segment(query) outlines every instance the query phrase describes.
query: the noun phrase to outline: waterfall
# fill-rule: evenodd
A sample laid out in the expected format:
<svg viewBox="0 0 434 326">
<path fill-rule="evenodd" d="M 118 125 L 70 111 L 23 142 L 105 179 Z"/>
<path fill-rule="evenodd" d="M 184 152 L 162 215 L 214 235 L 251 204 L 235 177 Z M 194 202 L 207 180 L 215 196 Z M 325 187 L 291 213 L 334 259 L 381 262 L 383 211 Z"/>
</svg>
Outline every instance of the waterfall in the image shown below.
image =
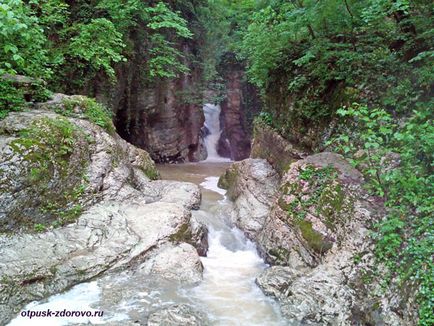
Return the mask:
<svg viewBox="0 0 434 326">
<path fill-rule="evenodd" d="M 221 109 L 219 105 L 205 104 L 203 108 L 205 117 L 205 126 L 209 133 L 204 139 L 205 146 L 207 150 L 208 155 L 206 161 L 220 161 L 218 162 L 227 161 L 231 160 L 218 155 L 217 150 L 218 142 L 221 134 L 220 123 L 220 115 Z"/>
</svg>

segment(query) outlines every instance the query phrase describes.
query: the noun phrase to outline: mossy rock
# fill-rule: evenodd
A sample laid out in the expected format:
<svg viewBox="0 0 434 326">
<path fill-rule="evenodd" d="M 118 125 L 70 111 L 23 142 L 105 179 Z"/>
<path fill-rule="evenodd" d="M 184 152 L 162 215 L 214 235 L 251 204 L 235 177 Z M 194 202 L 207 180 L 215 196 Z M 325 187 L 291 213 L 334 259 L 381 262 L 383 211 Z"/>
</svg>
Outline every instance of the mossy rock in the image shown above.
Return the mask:
<svg viewBox="0 0 434 326">
<path fill-rule="evenodd" d="M 177 232 L 169 237 L 170 241 L 177 243 L 185 242 L 190 243 L 192 239 L 193 235 L 192 234 L 191 228 L 189 224 L 190 223 L 186 223 L 182 225 L 181 226 Z"/>
<path fill-rule="evenodd" d="M 332 248 L 333 242 L 329 241 L 320 233 L 314 230 L 310 221 L 302 220 L 296 222 L 297 227 L 298 226 L 303 237 L 311 249 L 313 249 L 317 254 L 323 254 Z"/>
<path fill-rule="evenodd" d="M 281 196 L 279 197 L 278 204 L 281 209 L 287 212 L 287 219 L 285 222 L 298 228 L 303 238 L 309 247 L 319 254 L 323 254 L 329 250 L 332 246 L 333 242 L 323 234 L 314 229 L 312 225 L 314 218 L 324 229 L 329 230 L 325 234 L 333 233 L 337 228 L 338 225 L 343 225 L 351 216 L 353 208 L 353 201 L 351 195 L 344 190 L 344 186 L 339 178 L 339 171 L 331 165 L 327 165 L 322 167 L 318 167 L 312 164 L 300 164 L 292 170 L 291 181 L 288 181 L 281 186 Z"/>
<path fill-rule="evenodd" d="M 232 165 L 229 169 L 226 170 L 224 174 L 220 177 L 218 183 L 218 187 L 222 188 L 227 190 L 226 196 L 227 195 L 229 199 L 234 200 L 238 197 L 237 190 L 238 192 L 237 185 L 237 179 L 239 175 L 238 169 L 236 165 Z"/>
<path fill-rule="evenodd" d="M 16 179 L 13 181 L 0 184 L 1 191 L 13 193 L 16 202 L 15 209 L 8 213 L 7 218 L 0 221 L 0 232 L 6 232 L 22 228 L 41 232 L 50 226 L 59 226 L 73 221 L 80 215 L 82 210 L 81 199 L 86 191 L 86 170 L 89 160 L 89 140 L 85 132 L 65 118 L 55 118 L 42 117 L 33 121 L 27 128 L 21 131 L 18 137 L 9 143 L 10 153 L 5 162 L 15 162 L 15 169 L 1 172 L 3 177 Z"/>
<path fill-rule="evenodd" d="M 228 190 L 229 189 L 235 184 L 236 180 L 238 174 L 236 168 L 233 166 L 231 167 L 225 171 L 225 173 L 221 176 L 220 177 L 218 181 L 218 187 Z"/>
<path fill-rule="evenodd" d="M 273 248 L 268 251 L 268 255 L 272 257 L 273 263 L 274 264 L 279 264 L 286 265 L 288 262 L 290 256 L 290 252 L 288 249 L 281 247 L 276 247 L 278 248 Z"/>
<path fill-rule="evenodd" d="M 52 100 L 44 103 L 40 103 L 36 106 L 41 109 L 50 110 L 66 117 L 78 118 L 87 120 L 103 128 L 110 134 L 114 134 L 115 128 L 112 119 L 112 112 L 103 105 L 99 103 L 94 99 L 79 95 L 75 95 L 69 96 L 61 94 L 56 94 Z"/>
</svg>

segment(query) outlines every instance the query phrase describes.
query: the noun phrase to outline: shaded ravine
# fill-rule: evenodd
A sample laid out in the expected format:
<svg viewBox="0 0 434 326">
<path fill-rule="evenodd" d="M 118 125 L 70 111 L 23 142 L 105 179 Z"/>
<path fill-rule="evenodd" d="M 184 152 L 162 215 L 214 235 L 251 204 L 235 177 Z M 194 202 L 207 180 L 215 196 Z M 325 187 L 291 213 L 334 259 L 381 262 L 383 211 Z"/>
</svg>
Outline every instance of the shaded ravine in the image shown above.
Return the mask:
<svg viewBox="0 0 434 326">
<path fill-rule="evenodd" d="M 28 304 L 24 310 L 99 310 L 105 311 L 103 318 L 33 318 L 30 325 L 73 325 L 86 323 L 112 325 L 123 325 L 134 322 L 145 324 L 148 315 L 157 309 L 175 303 L 186 303 L 205 313 L 212 325 L 286 325 L 280 316 L 277 305 L 270 299 L 264 296 L 255 283 L 255 278 L 266 266 L 257 253 L 254 244 L 247 240 L 240 230 L 232 227 L 227 218 L 227 212 L 231 204 L 224 196 L 225 191 L 217 187 L 218 176 L 227 168 L 228 163 L 195 163 L 189 164 L 159 166 L 163 179 L 174 179 L 193 182 L 200 185 L 202 189 L 202 203 L 199 210 L 193 211 L 193 215 L 209 227 L 209 249 L 207 257 L 201 257 L 204 268 L 204 280 L 196 287 L 185 287 L 131 270 L 108 274 L 94 281 L 80 284 L 64 293 L 52 296 L 45 300 Z M 10 326 L 29 325 L 29 319 L 17 317 L 9 324 Z"/>
<path fill-rule="evenodd" d="M 280 315 L 276 304 L 262 293 L 255 283 L 255 279 L 266 266 L 257 253 L 255 245 L 245 237 L 241 231 L 230 224 L 227 213 L 231 204 L 224 196 L 225 191 L 217 187 L 218 176 L 227 168 L 229 164 L 219 163 L 200 163 L 198 164 L 187 164 L 180 166 L 165 166 L 161 168 L 162 175 L 168 178 L 199 183 L 202 188 L 202 200 L 201 209 L 193 213 L 196 218 L 208 226 L 209 232 L 209 249 L 207 257 L 201 257 L 204 268 L 204 279 L 201 284 L 194 288 L 182 290 L 181 294 L 193 305 L 206 312 L 210 320 L 216 325 L 286 325 Z"/>
<path fill-rule="evenodd" d="M 255 279 L 266 266 L 257 253 L 255 245 L 245 237 L 240 230 L 232 226 L 228 218 L 232 203 L 225 196 L 225 191 L 217 186 L 218 178 L 229 166 L 229 160 L 219 157 L 215 148 L 221 132 L 219 122 L 220 107 L 207 104 L 204 108 L 206 115 L 206 124 L 210 133 L 205 139 L 209 156 L 205 162 L 174 165 L 160 165 L 159 169 L 163 179 L 193 182 L 201 187 L 202 199 L 200 209 L 192 212 L 193 217 L 207 226 L 209 230 L 208 237 L 209 249 L 206 257 L 200 257 L 204 268 L 203 281 L 195 286 L 187 286 L 174 282 L 164 281 L 158 275 L 150 276 L 134 269 L 108 273 L 99 279 L 77 285 L 64 293 L 52 296 L 45 300 L 28 304 L 23 310 L 43 311 L 49 309 L 53 310 L 86 311 L 104 311 L 104 317 L 90 318 L 86 317 L 60 318 L 33 318 L 30 325 L 81 325 L 85 324 L 126 325 L 147 324 L 147 318 L 154 311 L 178 303 L 187 304 L 204 313 L 211 325 L 256 325 L 261 326 L 286 325 L 275 302 L 264 295 L 255 283 Z M 29 324 L 29 319 L 18 316 L 8 325 L 13 326 Z"/>
</svg>

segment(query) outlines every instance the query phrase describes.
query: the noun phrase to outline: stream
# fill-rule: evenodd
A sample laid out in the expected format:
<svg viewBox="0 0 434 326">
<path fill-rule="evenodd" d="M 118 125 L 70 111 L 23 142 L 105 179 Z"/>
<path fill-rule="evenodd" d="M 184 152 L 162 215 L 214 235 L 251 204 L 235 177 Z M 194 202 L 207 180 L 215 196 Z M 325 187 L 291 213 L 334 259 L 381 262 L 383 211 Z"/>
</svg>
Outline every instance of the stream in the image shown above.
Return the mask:
<svg viewBox="0 0 434 326">
<path fill-rule="evenodd" d="M 191 212 L 197 219 L 207 225 L 209 232 L 208 238 L 209 246 L 207 257 L 200 257 L 204 268 L 203 280 L 199 285 L 187 287 L 130 270 L 109 273 L 99 279 L 77 285 L 63 293 L 52 296 L 45 300 L 28 304 L 23 310 L 61 310 L 104 311 L 104 316 L 92 318 L 85 317 L 63 318 L 33 318 L 30 323 L 28 318 L 16 317 L 8 326 L 40 325 L 45 326 L 102 324 L 107 325 L 122 325 L 129 323 L 146 324 L 146 317 L 154 310 L 176 303 L 186 303 L 206 313 L 211 325 L 237 325 L 260 326 L 287 325 L 280 315 L 278 305 L 271 299 L 266 297 L 255 284 L 255 279 L 267 266 L 259 256 L 253 243 L 247 239 L 241 231 L 230 224 L 228 217 L 231 202 L 225 198 L 225 190 L 217 187 L 218 177 L 229 167 L 229 160 L 219 157 L 215 148 L 220 133 L 219 118 L 219 107 L 210 105 L 203 108 L 207 119 L 206 126 L 209 132 L 206 142 L 207 147 L 213 147 L 207 160 L 203 162 L 172 165 L 162 165 L 158 167 L 163 179 L 192 182 L 200 186 L 202 193 L 201 209 Z"/>
</svg>

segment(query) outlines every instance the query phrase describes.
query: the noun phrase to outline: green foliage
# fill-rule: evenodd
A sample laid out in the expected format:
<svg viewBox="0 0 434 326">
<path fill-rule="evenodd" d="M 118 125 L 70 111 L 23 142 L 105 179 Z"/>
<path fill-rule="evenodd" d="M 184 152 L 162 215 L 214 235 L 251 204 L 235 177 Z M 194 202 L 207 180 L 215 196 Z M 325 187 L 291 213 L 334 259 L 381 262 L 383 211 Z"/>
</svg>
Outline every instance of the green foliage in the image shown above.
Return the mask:
<svg viewBox="0 0 434 326">
<path fill-rule="evenodd" d="M 19 89 L 15 88 L 11 82 L 6 80 L 0 79 L 0 120 L 5 118 L 10 111 L 19 111 L 23 107 L 25 103 L 23 91 Z"/>
<path fill-rule="evenodd" d="M 391 271 L 396 271 L 404 287 L 409 280 L 419 285 L 420 325 L 432 325 L 433 297 L 433 264 L 432 260 L 433 236 L 433 190 L 432 161 L 434 150 L 432 117 L 433 56 L 433 26 L 432 5 L 427 1 L 362 0 L 305 1 L 270 1 L 263 7 L 256 6 L 251 18 L 246 20 L 239 49 L 242 58 L 247 62 L 249 79 L 259 87 L 264 97 L 266 108 L 272 118 L 268 121 L 284 136 L 314 150 L 322 149 L 327 145 L 343 154 L 366 176 L 368 191 L 383 198 L 389 210 L 389 216 L 376 227 L 376 253 L 379 261 L 385 260 Z M 333 125 L 338 125 L 331 139 L 324 145 L 324 137 Z M 303 138 L 305 134 L 322 136 L 308 142 Z M 311 178 L 313 172 L 308 169 L 301 173 L 306 180 Z"/>
<path fill-rule="evenodd" d="M 133 0 L 123 1 L 104 0 L 89 2 L 82 1 L 70 2 L 59 0 L 34 0 L 28 1 L 8 0 L 0 4 L 0 76 L 6 73 L 17 74 L 45 79 L 55 91 L 68 92 L 81 92 L 95 80 L 106 75 L 112 82 L 116 81 L 116 66 L 130 58 L 140 56 L 144 67 L 147 80 L 151 81 L 157 78 L 172 78 L 189 71 L 183 62 L 184 56 L 178 45 L 180 40 L 193 38 L 188 23 L 179 13 L 171 9 L 171 4 L 162 1 L 155 3 Z M 143 45 L 134 44 L 133 34 L 140 34 Z M 11 93 L 9 102 L 19 101 L 19 94 Z M 11 109 L 0 107 L 3 112 Z M 15 99 L 10 98 L 15 94 Z"/>
<path fill-rule="evenodd" d="M 38 223 L 37 222 L 34 226 L 35 233 L 36 232 L 42 232 L 46 231 L 46 226 L 42 224 Z"/>
<path fill-rule="evenodd" d="M 429 104 L 425 106 L 421 104 L 408 118 L 396 123 L 392 116 L 383 109 L 370 109 L 366 106 L 357 104 L 338 110 L 339 115 L 350 120 L 345 123 L 340 135 L 330 142 L 335 148 L 350 159 L 367 177 L 369 189 L 375 194 L 384 198 L 389 209 L 388 217 L 376 226 L 376 254 L 379 260 L 385 262 L 388 267 L 396 272 L 403 286 L 409 281 L 417 282 L 420 286 L 418 299 L 420 306 L 420 325 L 428 325 L 432 322 L 430 313 L 433 309 L 434 293 L 433 283 L 434 277 L 434 264 L 432 254 L 434 243 L 434 220 L 432 214 L 434 210 L 434 196 L 432 167 L 434 148 L 434 126 L 432 122 L 433 117 Z M 391 160 L 391 153 L 395 153 Z"/>
<path fill-rule="evenodd" d="M 67 53 L 72 60 L 76 60 L 75 65 L 77 68 L 94 71 L 95 73 L 101 70 L 105 72 L 111 78 L 115 78 L 115 72 L 112 65 L 125 59 L 121 53 L 125 45 L 122 41 L 122 34 L 118 32 L 112 22 L 104 18 L 97 19 L 93 19 L 87 24 L 79 24 L 74 27 L 76 36 L 71 39 Z"/>
<path fill-rule="evenodd" d="M 12 81 L 2 77 L 19 74 L 31 77 L 48 78 L 52 75 L 52 71 L 48 65 L 48 53 L 46 46 L 47 38 L 37 18 L 33 16 L 30 7 L 18 0 L 7 0 L 0 3 L 0 119 L 4 118 L 9 111 L 18 111 L 25 105 L 24 91 L 16 87 Z M 41 96 L 44 97 L 45 89 L 41 87 Z M 39 98 L 34 93 L 33 99 Z"/>
<path fill-rule="evenodd" d="M 72 117 L 84 118 L 103 128 L 110 133 L 113 133 L 115 130 L 112 121 L 112 113 L 103 105 L 98 103 L 93 99 L 86 97 L 81 96 L 79 97 L 75 97 L 68 99 L 64 99 L 61 106 L 56 109 L 56 113 L 63 114 L 61 115 Z"/>
<path fill-rule="evenodd" d="M 428 96 L 433 82 L 433 71 L 432 40 L 433 34 L 431 10 L 426 0 L 397 5 L 398 1 L 342 0 L 313 1 L 274 1 L 252 15 L 240 46 L 241 57 L 247 61 L 249 79 L 261 89 L 269 112 L 275 117 L 273 126 L 288 138 L 298 137 L 309 129 L 321 127 L 326 129 L 336 116 L 336 110 L 343 105 L 349 105 L 354 101 L 395 111 L 400 116 L 412 110 L 420 99 Z M 314 145 L 320 147 L 317 141 Z"/>
<path fill-rule="evenodd" d="M 255 124 L 260 124 L 262 123 L 266 125 L 271 126 L 273 125 L 273 118 L 271 114 L 267 112 L 261 112 L 255 119 Z"/>
<path fill-rule="evenodd" d="M 0 3 L 0 25 L 1 29 L 0 36 L 0 76 L 6 73 L 15 74 L 22 74 L 33 77 L 46 77 L 50 75 L 50 70 L 46 68 L 47 60 L 47 49 L 45 48 L 46 38 L 37 18 L 31 15 L 30 9 L 22 1 L 16 0 L 7 0 Z"/>
</svg>

